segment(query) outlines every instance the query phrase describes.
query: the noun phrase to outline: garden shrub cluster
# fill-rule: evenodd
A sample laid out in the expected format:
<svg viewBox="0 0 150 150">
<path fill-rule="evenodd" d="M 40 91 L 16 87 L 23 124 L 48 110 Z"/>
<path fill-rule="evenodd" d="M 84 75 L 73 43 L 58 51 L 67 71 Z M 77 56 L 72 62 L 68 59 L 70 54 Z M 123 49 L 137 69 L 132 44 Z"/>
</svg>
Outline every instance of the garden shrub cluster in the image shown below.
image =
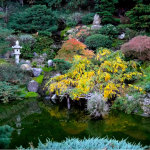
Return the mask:
<svg viewBox="0 0 150 150">
<path fill-rule="evenodd" d="M 142 145 L 138 144 L 133 144 L 129 143 L 125 140 L 118 141 L 114 139 L 101 138 L 93 138 L 81 140 L 73 138 L 74 139 L 65 139 L 67 140 L 60 143 L 56 142 L 53 142 L 49 140 L 47 140 L 46 144 L 39 142 L 38 147 L 35 149 L 82 149 L 86 150 L 93 149 L 105 149 L 105 148 L 110 150 L 119 149 L 139 149 L 143 150 L 147 147 L 142 147 Z M 22 147 L 21 147 L 17 149 L 20 150 L 26 150 Z M 33 150 L 33 148 L 31 147 L 27 149 L 29 150 Z"/>
<path fill-rule="evenodd" d="M 17 31 L 20 31 L 28 33 L 35 33 L 41 31 L 47 31 L 49 34 L 50 36 L 51 32 L 53 32 L 57 30 L 58 26 L 57 20 L 52 10 L 46 7 L 48 6 L 45 5 L 35 5 L 30 8 L 28 8 L 24 11 L 17 14 L 14 14 L 12 17 L 12 21 L 10 23 L 10 27 Z"/>
<path fill-rule="evenodd" d="M 62 75 L 52 78 L 48 81 L 46 85 L 48 88 L 49 92 L 54 92 L 58 95 L 68 93 L 72 99 L 76 99 L 77 100 L 81 98 L 79 97 L 85 97 L 86 94 L 91 93 L 96 91 L 102 94 L 106 100 L 114 98 L 115 96 L 119 96 L 122 90 L 127 86 L 133 86 L 131 87 L 138 91 L 143 92 L 143 88 L 135 86 L 129 83 L 135 82 L 134 81 L 141 78 L 143 74 L 140 70 L 136 62 L 134 61 L 130 61 L 128 62 L 124 61 L 124 56 L 120 51 L 114 52 L 112 52 L 108 49 L 100 49 L 97 54 L 95 58 L 98 62 L 97 64 L 93 64 L 91 60 L 86 58 L 82 58 L 81 56 L 75 56 L 73 62 L 72 66 L 68 71 L 66 74 Z"/>
<path fill-rule="evenodd" d="M 56 71 L 58 71 L 62 74 L 66 73 L 71 67 L 72 65 L 70 62 L 66 61 L 63 59 L 54 59 L 53 62 L 55 63 L 55 67 Z"/>
<path fill-rule="evenodd" d="M 93 13 L 89 13 L 85 15 L 82 17 L 82 23 L 86 25 L 90 24 L 94 21 L 93 20 L 95 14 Z"/>
<path fill-rule="evenodd" d="M 100 47 L 102 47 L 111 48 L 112 44 L 112 40 L 108 37 L 110 36 L 99 34 L 96 34 L 92 35 L 86 38 L 85 43 L 90 49 L 96 49 Z"/>
<path fill-rule="evenodd" d="M 137 29 L 140 30 L 144 30 L 148 32 L 150 32 L 150 27 L 149 29 L 150 23 L 150 4 L 146 5 L 142 4 L 139 4 L 137 5 L 132 9 L 125 14 L 130 18 L 130 23 L 131 21 L 130 27 L 137 30 Z"/>
<path fill-rule="evenodd" d="M 114 38 L 118 37 L 119 31 L 116 26 L 115 26 L 111 24 L 107 24 L 107 25 L 102 26 L 99 31 L 100 34 L 103 34 L 108 36 L 112 38 Z"/>
<path fill-rule="evenodd" d="M 2 27 L 0 27 L 0 53 L 1 55 L 4 54 L 10 50 L 11 50 L 9 46 L 9 42 L 7 41 L 6 40 L 7 37 L 13 33 L 13 31 Z"/>
<path fill-rule="evenodd" d="M 30 79 L 29 74 L 26 72 L 25 72 L 19 68 L 15 66 L 8 64 L 3 64 L 1 65 L 0 66 L 0 71 L 1 69 L 0 78 L 0 102 L 6 103 L 14 100 L 18 100 L 20 99 L 20 95 L 19 95 L 21 88 L 21 86 L 25 86 L 28 82 Z"/>
</svg>

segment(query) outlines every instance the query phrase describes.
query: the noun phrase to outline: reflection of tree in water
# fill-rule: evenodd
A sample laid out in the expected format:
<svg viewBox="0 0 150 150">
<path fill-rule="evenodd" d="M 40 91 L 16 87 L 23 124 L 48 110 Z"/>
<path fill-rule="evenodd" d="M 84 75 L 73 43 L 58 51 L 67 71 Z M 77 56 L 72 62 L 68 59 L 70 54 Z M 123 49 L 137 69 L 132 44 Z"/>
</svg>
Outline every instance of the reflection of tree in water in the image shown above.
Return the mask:
<svg viewBox="0 0 150 150">
<path fill-rule="evenodd" d="M 3 124 L 8 124 L 12 126 L 13 124 L 14 126 L 14 122 L 16 125 L 16 118 L 18 121 L 18 119 L 22 120 L 28 116 L 34 113 L 41 113 L 40 107 L 38 106 L 38 102 L 36 101 L 28 101 L 30 102 L 20 103 L 17 105 L 17 104 L 13 106 L 8 110 L 7 110 L 0 115 L 0 119 Z"/>
<path fill-rule="evenodd" d="M 150 123 L 147 118 L 142 118 L 138 116 L 129 115 L 122 113 L 111 113 L 108 117 L 103 120 L 95 121 L 89 121 L 87 131 L 88 129 L 88 133 L 92 136 L 104 137 L 108 135 L 109 136 L 113 137 L 118 137 L 121 135 L 125 137 L 130 137 L 133 139 L 141 141 L 144 140 L 142 141 L 149 139 L 150 141 L 150 129 L 147 129 L 148 125 L 146 124 Z"/>
<path fill-rule="evenodd" d="M 69 109 L 69 111 L 66 109 L 60 109 L 59 106 L 51 107 L 46 107 L 45 105 L 46 110 L 49 112 L 51 117 L 55 117 L 55 118 L 59 119 L 60 123 L 61 126 L 64 131 L 69 134 L 76 135 L 80 133 L 85 130 L 86 130 L 87 126 L 87 122 L 88 116 L 85 116 L 84 112 L 77 110 L 70 111 Z"/>
</svg>

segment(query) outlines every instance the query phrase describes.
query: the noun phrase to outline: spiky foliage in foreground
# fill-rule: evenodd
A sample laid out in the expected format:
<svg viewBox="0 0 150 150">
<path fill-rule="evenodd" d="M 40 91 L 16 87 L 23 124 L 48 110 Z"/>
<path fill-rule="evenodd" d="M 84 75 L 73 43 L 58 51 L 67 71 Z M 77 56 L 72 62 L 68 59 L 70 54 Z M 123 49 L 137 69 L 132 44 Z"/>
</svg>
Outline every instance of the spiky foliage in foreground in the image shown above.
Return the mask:
<svg viewBox="0 0 150 150">
<path fill-rule="evenodd" d="M 28 150 L 38 150 L 43 149 L 47 150 L 54 149 L 52 150 L 69 149 L 80 149 L 84 150 L 95 149 L 110 149 L 108 150 L 120 149 L 138 149 L 143 150 L 147 147 L 143 147 L 139 144 L 133 144 L 129 143 L 125 140 L 118 141 L 113 139 L 107 140 L 109 139 L 104 138 L 100 139 L 101 138 L 93 138 L 89 139 L 86 139 L 82 140 L 76 139 L 65 139 L 67 140 L 61 143 L 55 142 L 53 142 L 49 140 L 46 141 L 46 144 L 42 144 L 40 141 L 38 147 L 36 148 L 30 147 L 32 148 L 28 148 Z M 20 150 L 26 150 L 21 147 L 17 149 Z"/>
<path fill-rule="evenodd" d="M 0 149 L 4 148 L 8 148 L 8 147 L 10 143 L 10 137 L 12 133 L 13 129 L 13 128 L 7 125 L 3 126 L 0 126 Z"/>
<path fill-rule="evenodd" d="M 121 90 L 122 92 L 127 85 L 128 88 L 128 86 L 132 87 L 141 92 L 142 92 L 142 88 L 131 85 L 133 84 L 128 84 L 142 77 L 143 74 L 140 71 L 136 62 L 134 61 L 124 61 L 124 56 L 120 51 L 114 52 L 109 51 L 111 50 L 105 49 L 100 49 L 95 58 L 96 63 L 92 62 L 91 60 L 86 58 L 82 58 L 81 56 L 75 56 L 74 59 L 72 67 L 70 68 L 66 74 L 55 77 L 50 79 L 46 85 L 48 88 L 49 92 L 54 92 L 58 95 L 68 93 L 72 99 L 80 100 L 79 99 L 80 97 L 84 97 L 85 95 L 89 93 L 93 93 L 95 91 L 102 93 L 105 99 L 109 99 L 121 94 Z"/>
</svg>

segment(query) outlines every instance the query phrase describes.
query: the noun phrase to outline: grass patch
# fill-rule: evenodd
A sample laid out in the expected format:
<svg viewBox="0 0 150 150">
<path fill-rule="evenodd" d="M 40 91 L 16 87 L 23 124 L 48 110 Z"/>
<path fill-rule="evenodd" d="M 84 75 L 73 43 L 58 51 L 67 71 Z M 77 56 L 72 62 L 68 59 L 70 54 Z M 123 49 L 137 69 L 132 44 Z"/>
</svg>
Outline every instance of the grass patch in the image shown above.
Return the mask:
<svg viewBox="0 0 150 150">
<path fill-rule="evenodd" d="M 44 67 L 42 68 L 44 72 L 49 72 L 54 70 L 54 68 L 52 67 Z"/>
<path fill-rule="evenodd" d="M 5 59 L 0 59 L 0 65 L 7 64 L 8 64 Z"/>
<path fill-rule="evenodd" d="M 25 98 L 38 98 L 39 96 L 39 94 L 34 92 L 27 92 L 25 96 Z"/>
</svg>

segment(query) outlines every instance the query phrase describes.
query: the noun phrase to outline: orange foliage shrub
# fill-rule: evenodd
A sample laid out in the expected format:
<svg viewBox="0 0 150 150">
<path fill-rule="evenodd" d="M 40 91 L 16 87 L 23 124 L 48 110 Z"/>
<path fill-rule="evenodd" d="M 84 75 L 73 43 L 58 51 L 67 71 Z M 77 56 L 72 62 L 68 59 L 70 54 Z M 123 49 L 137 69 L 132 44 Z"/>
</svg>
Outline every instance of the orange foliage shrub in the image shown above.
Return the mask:
<svg viewBox="0 0 150 150">
<path fill-rule="evenodd" d="M 59 59 L 63 59 L 67 61 L 72 61 L 72 60 L 75 55 L 79 55 L 84 58 L 84 57 L 91 58 L 95 55 L 94 54 L 92 50 L 88 50 L 85 44 L 84 44 L 76 39 L 73 38 L 68 40 L 62 45 L 62 48 L 58 51 L 58 55 L 54 58 Z"/>
</svg>

